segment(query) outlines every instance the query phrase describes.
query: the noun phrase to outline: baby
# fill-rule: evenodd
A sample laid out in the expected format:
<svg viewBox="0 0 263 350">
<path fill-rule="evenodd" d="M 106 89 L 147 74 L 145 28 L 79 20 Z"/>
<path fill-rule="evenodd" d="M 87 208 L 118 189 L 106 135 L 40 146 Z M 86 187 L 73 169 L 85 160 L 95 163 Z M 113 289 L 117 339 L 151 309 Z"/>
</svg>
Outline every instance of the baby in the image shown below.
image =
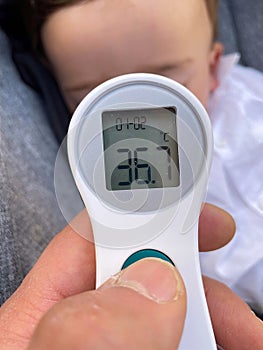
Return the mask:
<svg viewBox="0 0 263 350">
<path fill-rule="evenodd" d="M 263 313 L 262 291 L 263 285 L 261 273 L 263 262 L 262 252 L 263 237 L 261 226 L 263 215 L 262 207 L 252 205 L 258 198 L 258 193 L 263 190 L 260 181 L 263 167 L 262 159 L 253 159 L 254 150 L 262 147 L 262 122 L 256 113 L 262 109 L 263 93 L 248 81 L 246 68 L 234 68 L 229 76 L 219 85 L 219 70 L 223 48 L 221 44 L 215 41 L 217 30 L 217 0 L 168 0 L 164 1 L 138 0 L 121 1 L 117 0 L 75 1 L 45 1 L 35 0 L 31 8 L 32 27 L 35 34 L 33 42 L 50 67 L 56 79 L 69 110 L 73 112 L 80 101 L 90 90 L 105 80 L 125 73 L 138 72 L 148 72 L 164 75 L 181 83 L 194 93 L 209 111 L 215 134 L 215 158 L 208 193 L 208 200 L 225 208 L 235 217 L 237 224 L 237 233 L 233 243 L 219 251 L 202 255 L 202 264 L 203 272 L 226 283 L 248 302 L 257 312 Z M 262 85 L 263 79 L 260 73 L 250 71 L 254 78 Z M 247 104 L 239 107 L 245 91 Z M 253 117 L 248 114 L 248 108 L 251 113 L 252 104 L 256 104 Z M 243 179 L 249 176 L 249 181 L 246 187 Z M 254 170 L 249 170 L 252 165 Z"/>
</svg>

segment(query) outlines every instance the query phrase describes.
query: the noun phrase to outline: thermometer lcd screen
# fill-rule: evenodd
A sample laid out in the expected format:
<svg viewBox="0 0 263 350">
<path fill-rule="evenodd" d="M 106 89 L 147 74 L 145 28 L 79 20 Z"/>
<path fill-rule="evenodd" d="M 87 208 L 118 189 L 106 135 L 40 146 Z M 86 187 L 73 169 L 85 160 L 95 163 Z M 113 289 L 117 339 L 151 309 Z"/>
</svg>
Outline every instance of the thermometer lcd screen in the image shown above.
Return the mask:
<svg viewBox="0 0 263 350">
<path fill-rule="evenodd" d="M 113 191 L 122 190 L 152 188 L 175 187 L 180 186 L 180 179 L 178 149 L 177 137 L 176 114 L 176 107 L 162 107 L 160 108 L 134 109 L 125 110 L 103 111 L 102 116 L 104 152 L 105 176 L 107 190 Z"/>
</svg>

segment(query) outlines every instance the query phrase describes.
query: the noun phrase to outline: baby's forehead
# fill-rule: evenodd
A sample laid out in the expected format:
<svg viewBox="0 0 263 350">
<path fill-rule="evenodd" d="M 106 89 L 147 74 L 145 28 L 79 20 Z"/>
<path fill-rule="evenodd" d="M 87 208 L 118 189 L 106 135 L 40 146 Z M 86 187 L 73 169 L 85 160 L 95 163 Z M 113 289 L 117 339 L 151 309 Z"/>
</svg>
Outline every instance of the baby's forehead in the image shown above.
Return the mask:
<svg viewBox="0 0 263 350">
<path fill-rule="evenodd" d="M 200 29 L 210 23 L 207 19 L 207 12 L 205 7 L 204 0 L 165 0 L 160 3 L 159 1 L 145 0 L 122 1 L 112 0 L 94 0 L 75 5 L 58 10 L 51 15 L 43 27 L 44 36 L 49 33 L 49 36 L 53 36 L 53 42 L 79 43 L 83 45 L 82 39 L 84 38 L 86 45 L 93 45 L 98 46 L 101 40 L 106 48 L 109 43 L 114 46 L 118 39 L 124 38 L 129 41 L 130 37 L 135 37 L 139 42 L 141 38 L 152 38 L 153 34 L 157 36 L 156 41 L 161 32 L 165 32 L 165 36 L 162 40 L 173 40 L 180 37 L 188 37 L 192 38 Z"/>
<path fill-rule="evenodd" d="M 123 1 L 115 0 L 91 0 L 85 1 L 82 0 L 72 1 L 71 2 L 71 6 L 64 5 L 70 2 L 62 2 L 60 6 L 58 4 L 54 9 L 50 8 L 50 13 L 46 20 L 48 20 L 55 15 L 59 18 L 69 22 L 77 21 L 86 18 L 87 22 L 89 20 L 91 27 L 94 22 L 91 18 L 96 18 L 100 20 L 95 24 L 107 22 L 112 18 L 125 22 L 131 18 L 134 17 L 138 23 L 143 20 L 147 21 L 148 18 L 152 18 L 157 22 L 161 19 L 166 19 L 166 21 L 173 17 L 175 24 L 180 23 L 188 24 L 195 19 L 199 19 L 208 15 L 208 12 L 206 4 L 208 0 L 164 0 L 160 1 L 144 0 L 127 0 Z"/>
<path fill-rule="evenodd" d="M 134 72 L 150 72 L 170 76 L 173 69 L 173 75 L 178 79 L 178 72 L 187 61 L 195 59 L 203 51 L 207 52 L 211 45 L 210 41 L 209 20 L 205 17 L 204 4 L 202 0 L 203 8 L 197 5 L 200 0 L 167 0 L 163 1 L 141 0 L 124 1 L 116 0 L 97 0 L 90 2 L 85 2 L 55 12 L 44 25 L 42 33 L 43 44 L 48 58 L 58 81 L 63 90 L 78 91 L 86 92 L 106 79 L 122 74 Z M 79 99 L 82 92 L 77 94 Z M 180 76 L 180 81 L 185 79 Z"/>
</svg>

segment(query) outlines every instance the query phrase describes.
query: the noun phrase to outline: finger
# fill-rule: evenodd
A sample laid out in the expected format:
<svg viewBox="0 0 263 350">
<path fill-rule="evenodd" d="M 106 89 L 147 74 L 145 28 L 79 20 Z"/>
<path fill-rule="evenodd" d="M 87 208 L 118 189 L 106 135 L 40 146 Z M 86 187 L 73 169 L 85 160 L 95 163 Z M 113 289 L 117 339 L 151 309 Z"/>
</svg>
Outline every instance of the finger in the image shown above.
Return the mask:
<svg viewBox="0 0 263 350">
<path fill-rule="evenodd" d="M 160 349 L 165 350 L 177 348 L 182 334 L 186 312 L 186 295 L 182 279 L 176 269 L 170 264 L 158 259 L 145 259 L 137 262 L 109 280 L 97 290 L 66 299 L 50 310 L 43 318 L 38 326 L 28 350 L 36 349 L 40 350 L 51 348 L 55 350 L 80 349 L 128 349 Z"/>
<path fill-rule="evenodd" d="M 224 246 L 233 238 L 235 231 L 235 223 L 231 215 L 222 209 L 211 204 L 206 203 L 204 206 L 200 216 L 199 223 L 199 245 L 200 251 L 208 251 L 217 249 Z"/>
<path fill-rule="evenodd" d="M 66 297 L 80 293 L 87 290 L 93 289 L 95 285 L 95 267 L 94 244 L 86 238 L 88 237 L 92 239 L 92 231 L 89 219 L 85 210 L 77 218 L 51 241 L 34 267 L 25 279 L 14 295 L 2 306 L 0 313 L 1 318 L 0 325 L 0 342 L 16 343 L 20 344 L 19 349 L 22 349 L 28 341 L 37 323 L 44 313 L 57 302 Z M 208 233 L 210 228 L 206 223 L 210 220 L 205 220 L 205 215 L 211 218 L 213 225 L 220 225 L 225 221 L 217 219 L 222 216 L 220 211 L 216 208 L 205 206 L 203 213 L 203 217 L 199 232 L 200 232 L 201 248 L 208 247 L 209 237 Z M 218 234 L 224 230 L 217 229 Z M 221 243 L 219 237 L 217 242 Z M 226 223 L 225 227 L 230 226 Z M 12 331 L 16 328 L 16 332 Z"/>
<path fill-rule="evenodd" d="M 221 283 L 205 276 L 204 281 L 206 295 L 213 326 L 216 335 L 217 343 L 226 350 L 258 350 L 262 349 L 263 339 L 263 322 L 254 315 L 248 305 L 228 288 L 228 287 Z"/>
<path fill-rule="evenodd" d="M 94 247 L 93 243 L 83 238 L 80 234 L 76 234 L 72 226 L 68 226 L 52 240 L 35 265 L 16 292 L 12 296 L 1 308 L 0 313 L 0 348 L 2 348 L 2 344 L 8 344 L 7 349 L 24 349 L 28 342 L 36 325 L 45 312 L 57 302 L 66 297 L 72 295 L 94 288 L 95 284 L 95 266 Z M 91 227 L 87 213 L 84 210 L 75 220 L 73 227 L 80 232 L 91 232 Z"/>
</svg>

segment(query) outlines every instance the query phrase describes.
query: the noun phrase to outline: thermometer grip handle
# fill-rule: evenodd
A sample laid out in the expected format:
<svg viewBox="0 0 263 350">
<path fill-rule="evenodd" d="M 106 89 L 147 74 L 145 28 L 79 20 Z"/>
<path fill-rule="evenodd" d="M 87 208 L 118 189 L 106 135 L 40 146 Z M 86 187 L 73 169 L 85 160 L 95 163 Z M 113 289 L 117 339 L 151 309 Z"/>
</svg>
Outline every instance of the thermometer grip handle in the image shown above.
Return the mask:
<svg viewBox="0 0 263 350">
<path fill-rule="evenodd" d="M 183 234 L 177 231 L 177 227 L 176 223 L 172 224 L 169 229 L 163 234 L 167 237 L 160 237 L 154 242 L 156 247 L 157 247 L 171 258 L 178 269 L 184 281 L 187 294 L 187 312 L 184 329 L 179 348 L 179 350 L 187 350 L 191 349 L 200 350 L 216 350 L 217 348 L 214 334 L 206 300 L 202 278 L 200 266 L 198 246 L 198 222 L 197 220 L 188 231 Z"/>
</svg>

